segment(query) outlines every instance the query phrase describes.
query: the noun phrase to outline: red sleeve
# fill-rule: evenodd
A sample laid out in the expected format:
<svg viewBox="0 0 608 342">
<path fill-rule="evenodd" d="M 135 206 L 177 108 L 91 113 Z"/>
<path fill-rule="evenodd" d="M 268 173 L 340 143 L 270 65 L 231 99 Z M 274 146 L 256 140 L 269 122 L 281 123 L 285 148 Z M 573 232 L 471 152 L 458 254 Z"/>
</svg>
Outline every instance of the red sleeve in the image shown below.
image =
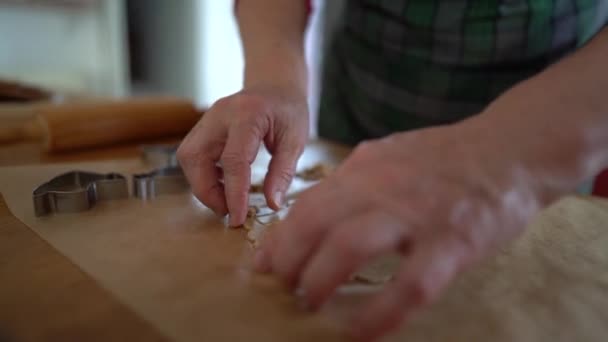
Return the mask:
<svg viewBox="0 0 608 342">
<path fill-rule="evenodd" d="M 307 16 L 311 16 L 310 15 L 312 11 L 312 0 L 301 0 L 306 2 L 306 6 Z M 234 10 L 236 13 L 237 6 L 238 8 L 239 1 L 240 0 L 234 0 Z"/>
<path fill-rule="evenodd" d="M 594 185 L 592 194 L 595 196 L 603 197 L 608 198 L 608 169 L 606 169 L 596 177 Z"/>
</svg>

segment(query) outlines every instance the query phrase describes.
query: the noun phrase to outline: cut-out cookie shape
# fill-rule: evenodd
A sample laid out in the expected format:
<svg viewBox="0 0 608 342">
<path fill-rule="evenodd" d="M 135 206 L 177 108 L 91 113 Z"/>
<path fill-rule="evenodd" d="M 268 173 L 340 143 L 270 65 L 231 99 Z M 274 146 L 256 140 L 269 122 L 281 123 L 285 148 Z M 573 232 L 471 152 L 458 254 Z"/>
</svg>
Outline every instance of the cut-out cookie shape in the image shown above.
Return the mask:
<svg viewBox="0 0 608 342">
<path fill-rule="evenodd" d="M 165 168 L 160 168 L 148 173 L 139 174 L 133 175 L 133 192 L 135 196 L 141 199 L 151 199 L 159 195 L 180 193 L 189 189 L 189 185 L 185 176 L 181 168 L 177 167 L 169 167 Z"/>
<path fill-rule="evenodd" d="M 73 171 L 60 175 L 41 185 L 33 191 L 33 195 L 34 211 L 36 216 L 44 216 L 53 213 L 71 213 L 84 211 L 90 209 L 97 201 L 119 199 L 128 197 L 128 185 L 125 177 L 116 173 L 103 174 L 81 171 Z"/>
</svg>

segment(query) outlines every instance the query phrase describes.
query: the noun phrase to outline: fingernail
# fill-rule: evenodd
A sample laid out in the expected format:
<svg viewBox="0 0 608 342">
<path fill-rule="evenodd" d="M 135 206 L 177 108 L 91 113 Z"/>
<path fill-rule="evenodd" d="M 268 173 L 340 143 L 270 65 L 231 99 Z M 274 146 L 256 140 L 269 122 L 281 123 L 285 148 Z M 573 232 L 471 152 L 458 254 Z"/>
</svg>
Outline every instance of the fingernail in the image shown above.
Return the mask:
<svg viewBox="0 0 608 342">
<path fill-rule="evenodd" d="M 276 191 L 274 194 L 273 199 L 276 205 L 280 208 L 283 204 L 283 192 L 281 191 Z"/>
<path fill-rule="evenodd" d="M 235 215 L 229 214 L 229 226 L 233 228 L 242 226 L 244 220 L 240 220 L 240 223 L 237 216 Z"/>
<path fill-rule="evenodd" d="M 236 221 L 234 217 L 234 216 L 229 214 L 229 226 L 231 227 L 235 227 L 236 225 L 235 223 Z"/>
<path fill-rule="evenodd" d="M 257 272 L 266 273 L 270 271 L 270 269 L 268 263 L 266 262 L 266 258 L 265 254 L 262 249 L 255 252 L 254 259 L 254 267 Z"/>
</svg>

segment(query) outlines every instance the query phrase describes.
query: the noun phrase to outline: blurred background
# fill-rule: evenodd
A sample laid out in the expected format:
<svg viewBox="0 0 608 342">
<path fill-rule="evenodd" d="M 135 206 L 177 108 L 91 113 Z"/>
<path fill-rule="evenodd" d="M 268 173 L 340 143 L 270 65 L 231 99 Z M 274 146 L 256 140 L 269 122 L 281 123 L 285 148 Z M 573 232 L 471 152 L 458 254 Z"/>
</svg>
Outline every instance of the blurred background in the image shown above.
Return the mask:
<svg viewBox="0 0 608 342">
<path fill-rule="evenodd" d="M 189 99 L 202 109 L 207 108 L 220 98 L 238 91 L 242 86 L 243 60 L 236 22 L 233 13 L 233 0 L 0 0 L 0 102 L 6 103 L 34 101 L 52 98 L 121 98 L 140 95 L 175 95 Z M 311 136 L 315 136 L 316 119 L 324 50 L 333 31 L 339 23 L 340 12 L 345 0 L 313 0 L 314 10 L 309 22 L 306 43 L 310 77 Z M 30 139 L 28 128 L 21 123 L 34 115 L 32 110 L 18 111 L 9 105 L 8 110 L 0 111 L 0 142 Z M 16 153 L 14 147 L 0 150 L 10 161 L 27 153 Z M 79 116 L 89 116 L 88 112 L 79 112 Z M 588 185 L 583 192 L 589 192 Z"/>
<path fill-rule="evenodd" d="M 243 66 L 242 53 L 233 11 L 233 0 L 0 0 L 0 64 L 0 81 L 40 87 L 56 93 L 74 96 L 101 96 L 122 97 L 134 95 L 167 94 L 190 98 L 200 107 L 207 107 L 220 98 L 241 89 Z M 319 88 L 318 81 L 322 63 L 323 49 L 343 1 L 327 1 L 317 0 L 307 35 L 307 56 L 311 73 L 311 112 L 316 112 Z"/>
</svg>

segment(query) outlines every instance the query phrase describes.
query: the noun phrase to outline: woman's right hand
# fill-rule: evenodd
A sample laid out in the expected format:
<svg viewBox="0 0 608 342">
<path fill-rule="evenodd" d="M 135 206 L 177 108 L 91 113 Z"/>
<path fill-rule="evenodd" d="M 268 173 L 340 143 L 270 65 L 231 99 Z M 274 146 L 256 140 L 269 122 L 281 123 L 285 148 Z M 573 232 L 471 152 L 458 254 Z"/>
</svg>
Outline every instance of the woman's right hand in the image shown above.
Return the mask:
<svg viewBox="0 0 608 342">
<path fill-rule="evenodd" d="M 286 86 L 256 85 L 247 87 L 242 91 L 219 100 L 209 109 L 182 142 L 177 152 L 179 161 L 196 197 L 220 216 L 229 214 L 229 225 L 234 226 L 242 225 L 246 218 L 251 171 L 250 166 L 256 156 L 262 141 L 272 156 L 264 182 L 263 189 L 267 202 L 272 209 L 278 209 L 293 178 L 297 161 L 307 141 L 309 129 L 309 118 L 306 94 Z"/>
</svg>

